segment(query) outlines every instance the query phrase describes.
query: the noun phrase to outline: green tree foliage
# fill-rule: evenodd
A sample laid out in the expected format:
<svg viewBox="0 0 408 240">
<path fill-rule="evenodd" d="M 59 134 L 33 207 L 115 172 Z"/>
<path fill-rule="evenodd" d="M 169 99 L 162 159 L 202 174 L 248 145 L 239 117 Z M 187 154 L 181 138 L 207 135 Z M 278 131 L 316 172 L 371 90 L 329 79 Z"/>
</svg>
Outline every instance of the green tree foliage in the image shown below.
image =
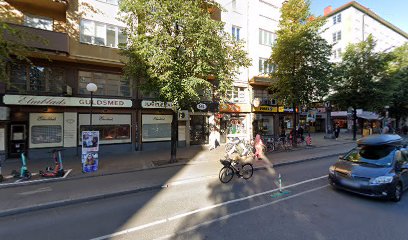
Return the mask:
<svg viewBox="0 0 408 240">
<path fill-rule="evenodd" d="M 399 127 L 399 123 L 402 118 L 408 117 L 408 55 L 408 45 L 407 43 L 393 50 L 393 54 L 395 58 L 390 65 L 391 79 L 393 83 L 394 89 L 392 93 L 391 100 L 390 108 L 389 110 L 390 116 L 396 118 L 397 123 L 397 127 Z"/>
<path fill-rule="evenodd" d="M 234 78 L 238 75 L 240 67 L 249 66 L 249 61 L 243 48 L 243 43 L 235 40 L 232 36 L 224 31 L 224 23 L 211 19 L 209 10 L 215 7 L 221 8 L 217 3 L 203 0 L 182 1 L 178 0 L 122 0 L 120 7 L 124 20 L 127 25 L 126 32 L 129 40 L 127 45 L 123 46 L 123 53 L 128 59 L 125 69 L 125 74 L 142 92 L 153 93 L 162 101 L 173 102 L 174 110 L 190 108 L 192 102 L 200 100 L 200 95 L 210 92 L 213 86 L 207 80 L 209 76 L 215 78 L 215 95 L 221 97 L 232 85 Z M 177 124 L 177 114 L 173 113 L 172 132 L 171 162 L 175 161 L 176 152 Z"/>
<path fill-rule="evenodd" d="M 8 65 L 14 61 L 19 60 L 23 60 L 29 62 L 31 61 L 27 57 L 30 51 L 33 51 L 33 49 L 26 46 L 23 43 L 29 36 L 11 27 L 6 22 L 0 22 L 0 81 L 6 84 L 11 84 L 8 77 L 7 73 L 7 69 Z"/>
<path fill-rule="evenodd" d="M 355 109 L 360 108 L 373 111 L 382 110 L 389 102 L 392 87 L 390 79 L 387 71 L 389 62 L 392 58 L 391 54 L 380 52 L 375 52 L 374 49 L 376 44 L 371 35 L 366 39 L 368 40 L 355 44 L 350 44 L 346 49 L 342 57 L 342 61 L 335 68 L 335 78 L 334 91 L 331 97 L 339 107 L 345 108 L 352 107 Z"/>
<path fill-rule="evenodd" d="M 124 19 L 127 24 L 126 33 L 130 40 L 128 46 L 124 46 L 124 54 L 130 60 L 125 68 L 125 74 L 131 79 L 136 79 L 136 85 L 145 92 L 152 92 L 165 101 L 170 101 L 179 108 L 186 108 L 190 107 L 191 102 L 199 100 L 201 93 L 210 91 L 212 87 L 207 80 L 208 76 L 215 77 L 217 84 L 217 95 L 222 96 L 232 85 L 233 79 L 237 76 L 239 67 L 248 66 L 250 60 L 246 57 L 246 53 L 242 48 L 242 42 L 235 41 L 232 36 L 224 31 L 224 23 L 210 19 L 208 9 L 215 6 L 220 7 L 215 3 L 208 4 L 203 0 L 182 1 L 176 0 L 124 0 L 121 4 L 121 10 L 125 15 Z"/>
<path fill-rule="evenodd" d="M 325 21 L 321 18 L 314 18 L 310 13 L 310 1 L 298 0 L 290 0 L 282 6 L 281 13 L 282 13 L 277 34 L 277 41 L 272 50 L 270 61 L 277 66 L 276 71 L 270 75 L 274 81 L 272 89 L 276 96 L 287 104 L 298 105 L 306 105 L 311 102 L 320 100 L 327 95 L 329 87 L 329 77 L 331 66 L 329 59 L 331 48 L 325 40 L 320 36 L 319 32 Z"/>
</svg>

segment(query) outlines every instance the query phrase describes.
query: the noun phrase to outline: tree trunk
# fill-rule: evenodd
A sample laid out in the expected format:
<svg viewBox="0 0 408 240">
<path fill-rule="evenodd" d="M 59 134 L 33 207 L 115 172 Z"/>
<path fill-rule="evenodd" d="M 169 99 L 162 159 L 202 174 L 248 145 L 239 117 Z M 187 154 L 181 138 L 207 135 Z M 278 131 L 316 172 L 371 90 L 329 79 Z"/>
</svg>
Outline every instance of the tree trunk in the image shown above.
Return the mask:
<svg viewBox="0 0 408 240">
<path fill-rule="evenodd" d="M 356 121 L 357 123 L 357 111 L 355 107 L 353 109 L 353 140 L 356 140 L 357 130 Z"/>
<path fill-rule="evenodd" d="M 178 162 L 177 161 L 176 157 L 177 149 L 177 131 L 178 126 L 177 111 L 173 111 L 173 114 L 171 128 L 171 157 L 169 162 L 172 163 Z"/>
<path fill-rule="evenodd" d="M 295 148 L 297 145 L 297 130 L 296 132 L 297 120 L 296 105 L 297 104 L 293 103 L 293 130 L 292 143 Z"/>
</svg>

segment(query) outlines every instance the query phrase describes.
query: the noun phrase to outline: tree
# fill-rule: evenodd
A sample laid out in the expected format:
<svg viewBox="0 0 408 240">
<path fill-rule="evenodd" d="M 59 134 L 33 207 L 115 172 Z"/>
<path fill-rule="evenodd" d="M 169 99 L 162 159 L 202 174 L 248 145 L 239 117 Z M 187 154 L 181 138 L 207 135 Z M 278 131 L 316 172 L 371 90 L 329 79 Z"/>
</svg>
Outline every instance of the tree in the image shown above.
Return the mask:
<svg viewBox="0 0 408 240">
<path fill-rule="evenodd" d="M 124 16 L 124 20 L 127 25 L 126 31 L 129 41 L 128 45 L 124 46 L 123 53 L 128 59 L 125 69 L 125 76 L 135 81 L 136 86 L 144 92 L 154 93 L 163 101 L 172 102 L 174 107 L 172 126 L 171 162 L 176 161 L 177 110 L 189 108 L 191 103 L 200 99 L 200 94 L 204 91 L 210 91 L 213 87 L 207 80 L 208 76 L 215 77 L 217 88 L 216 95 L 221 96 L 232 86 L 233 79 L 237 76 L 239 67 L 249 66 L 249 61 L 244 50 L 242 50 L 243 43 L 235 40 L 232 36 L 224 31 L 224 23 L 211 19 L 208 11 L 214 7 L 221 7 L 216 3 L 203 0 L 180 1 L 176 0 L 123 0 L 120 7 Z"/>
<path fill-rule="evenodd" d="M 306 0 L 289 0 L 282 6 L 281 13 L 281 19 L 279 23 L 279 29 L 277 32 L 277 42 L 273 47 L 270 62 L 277 66 L 275 72 L 271 73 L 271 77 L 273 80 L 272 91 L 279 101 L 292 105 L 294 116 L 293 126 L 296 145 L 296 107 L 302 105 L 308 105 L 310 102 L 319 101 L 327 94 L 329 88 L 330 78 L 329 78 L 331 66 L 329 59 L 331 51 L 331 46 L 320 36 L 319 31 L 324 23 L 323 18 L 314 18 L 310 13 L 310 1 Z"/>
<path fill-rule="evenodd" d="M 353 139 L 356 139 L 357 127 L 356 129 L 357 108 L 375 111 L 381 110 L 389 103 L 392 87 L 387 71 L 388 65 L 392 55 L 387 53 L 379 52 L 374 52 L 375 42 L 371 34 L 366 40 L 356 44 L 351 44 L 347 47 L 345 52 L 342 57 L 342 61 L 335 68 L 335 81 L 331 98 L 338 106 L 344 108 L 353 107 Z"/>
<path fill-rule="evenodd" d="M 391 102 L 389 110 L 390 116 L 396 118 L 396 127 L 399 128 L 400 122 L 402 118 L 408 117 L 408 63 L 408 45 L 407 43 L 395 49 L 393 52 L 395 59 L 391 62 L 390 67 L 391 77 L 394 87 L 391 98 Z"/>
</svg>

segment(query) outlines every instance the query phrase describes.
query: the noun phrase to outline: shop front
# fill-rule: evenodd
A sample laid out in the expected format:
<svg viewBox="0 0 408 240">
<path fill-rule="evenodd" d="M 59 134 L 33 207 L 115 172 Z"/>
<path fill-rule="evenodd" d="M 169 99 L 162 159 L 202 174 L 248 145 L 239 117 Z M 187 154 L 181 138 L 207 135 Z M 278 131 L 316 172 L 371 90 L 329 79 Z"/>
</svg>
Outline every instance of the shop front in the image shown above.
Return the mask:
<svg viewBox="0 0 408 240">
<path fill-rule="evenodd" d="M 190 145 L 200 145 L 209 144 L 210 134 L 214 135 L 219 136 L 219 131 L 220 127 L 219 118 L 215 118 L 215 114 L 218 110 L 218 103 L 208 102 L 201 102 L 192 105 L 194 111 L 189 113 L 190 119 L 189 123 L 190 135 Z M 220 141 L 220 140 L 217 136 L 217 140 Z"/>
<path fill-rule="evenodd" d="M 10 110 L 10 119 L 7 125 L 8 133 L 5 139 L 10 143 L 7 149 L 9 157 L 18 157 L 21 151 L 26 151 L 31 158 L 50 158 L 49 150 L 55 148 L 65 148 L 64 156 L 77 155 L 80 150 L 80 131 L 90 129 L 90 98 L 66 97 L 34 96 L 24 95 L 5 95 L 3 100 Z M 101 152 L 120 152 L 132 150 L 132 101 L 123 99 L 111 99 L 95 98 L 93 101 L 92 130 L 98 130 L 105 137 L 101 143 Z"/>
<path fill-rule="evenodd" d="M 254 111 L 255 115 L 254 119 L 253 124 L 254 135 L 258 134 L 265 135 L 277 135 L 279 132 L 279 118 L 279 113 L 283 113 L 284 111 L 284 107 L 282 106 L 264 106 L 262 105 L 258 107 L 254 107 Z M 284 121 L 283 119 L 280 120 Z"/>
<path fill-rule="evenodd" d="M 251 104 L 242 104 L 224 103 L 220 105 L 219 109 L 220 113 L 219 117 L 220 119 L 220 143 L 226 143 L 230 141 L 235 138 L 250 140 L 252 137 L 252 129 L 251 108 Z"/>
<path fill-rule="evenodd" d="M 139 112 L 141 121 L 139 122 L 140 136 L 139 143 L 140 141 L 141 150 L 148 150 L 171 149 L 171 125 L 173 117 L 172 104 L 169 102 L 167 103 L 159 101 L 149 100 L 142 100 L 140 104 L 141 104 L 141 111 Z M 179 139 L 180 137 L 180 131 L 179 133 Z"/>
</svg>

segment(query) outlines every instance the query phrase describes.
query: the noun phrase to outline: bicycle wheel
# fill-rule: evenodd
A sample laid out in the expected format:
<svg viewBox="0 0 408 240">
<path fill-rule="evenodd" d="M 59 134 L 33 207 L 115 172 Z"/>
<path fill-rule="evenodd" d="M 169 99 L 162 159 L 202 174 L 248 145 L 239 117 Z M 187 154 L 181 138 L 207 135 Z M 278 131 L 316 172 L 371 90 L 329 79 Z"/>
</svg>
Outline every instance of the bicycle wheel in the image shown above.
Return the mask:
<svg viewBox="0 0 408 240">
<path fill-rule="evenodd" d="M 252 177 L 253 173 L 253 168 L 252 164 L 248 163 L 245 163 L 242 167 L 240 171 L 241 176 L 245 179 L 248 179 Z"/>
<path fill-rule="evenodd" d="M 229 166 L 226 166 L 222 168 L 219 173 L 219 178 L 222 183 L 228 183 L 233 178 L 234 174 L 234 170 Z"/>
</svg>

